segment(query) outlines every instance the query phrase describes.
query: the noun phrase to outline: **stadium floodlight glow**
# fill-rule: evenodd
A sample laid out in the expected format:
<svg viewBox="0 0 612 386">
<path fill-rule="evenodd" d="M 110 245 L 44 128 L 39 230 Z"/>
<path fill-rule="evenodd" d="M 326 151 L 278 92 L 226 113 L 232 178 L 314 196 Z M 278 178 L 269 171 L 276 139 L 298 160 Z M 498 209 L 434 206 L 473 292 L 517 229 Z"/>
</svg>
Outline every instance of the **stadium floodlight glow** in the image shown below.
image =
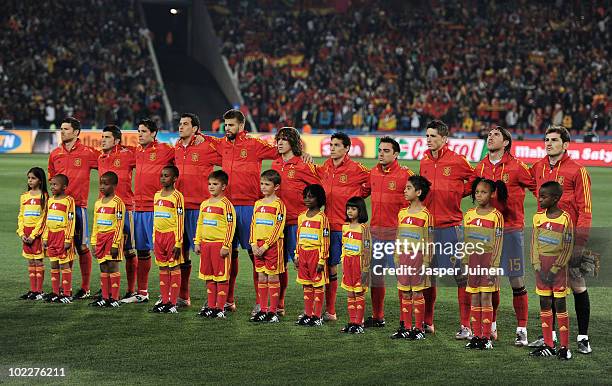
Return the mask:
<svg viewBox="0 0 612 386">
<path fill-rule="evenodd" d="M 172 8 L 171 7 L 170 12 L 173 15 L 177 15 L 179 13 L 178 9 L 174 8 Z"/>
</svg>

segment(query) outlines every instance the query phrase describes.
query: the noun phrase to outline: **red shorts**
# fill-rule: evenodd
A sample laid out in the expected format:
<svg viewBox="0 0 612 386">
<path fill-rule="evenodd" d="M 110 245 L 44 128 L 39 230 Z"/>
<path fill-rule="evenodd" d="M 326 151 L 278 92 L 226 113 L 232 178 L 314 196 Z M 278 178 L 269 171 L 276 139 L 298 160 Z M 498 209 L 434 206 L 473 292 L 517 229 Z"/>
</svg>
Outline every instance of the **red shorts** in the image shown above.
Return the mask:
<svg viewBox="0 0 612 386">
<path fill-rule="evenodd" d="M 65 239 L 65 230 L 55 232 L 51 231 L 48 232 L 47 247 L 47 255 L 51 261 L 58 261 L 60 265 L 74 260 L 75 256 L 75 251 L 74 244 L 71 238 L 71 246 L 67 251 L 64 247 Z"/>
<path fill-rule="evenodd" d="M 44 256 L 44 254 L 41 235 L 33 240 L 32 244 L 23 243 L 23 249 L 22 256 L 28 259 L 42 259 Z M 29 237 L 34 228 L 35 227 L 24 227 L 24 233 L 26 237 Z"/>
<path fill-rule="evenodd" d="M 431 286 L 430 276 L 421 274 L 423 267 L 423 255 L 420 251 L 415 254 L 401 254 L 396 256 L 395 261 L 396 266 L 397 288 L 402 291 L 421 291 Z"/>
<path fill-rule="evenodd" d="M 362 282 L 362 278 L 361 255 L 341 255 L 342 263 L 342 271 L 343 273 L 341 287 L 348 291 L 355 292 L 362 292 L 367 291 L 367 285 Z"/>
<path fill-rule="evenodd" d="M 536 272 L 535 276 L 536 278 L 536 293 L 541 296 L 553 296 L 556 298 L 562 298 L 566 296 L 570 293 L 570 288 L 568 288 L 568 269 L 566 265 L 558 271 L 555 276 L 552 284 L 542 282 L 541 275 Z M 541 273 L 543 274 L 548 273 L 556 260 L 556 256 L 540 256 L 541 268 Z"/>
<path fill-rule="evenodd" d="M 174 250 L 176 242 L 176 238 L 174 232 L 163 232 L 155 231 L 154 236 L 154 251 L 156 264 L 161 267 L 174 267 L 184 263 L 182 248 L 180 248 L 181 252 L 178 258 L 174 258 Z"/>
<path fill-rule="evenodd" d="M 500 290 L 500 281 L 499 275 L 496 275 L 491 269 L 490 273 L 489 270 L 492 266 L 492 253 L 486 253 L 484 254 L 473 254 L 468 257 L 468 265 L 469 271 L 466 292 L 473 293 L 495 292 Z"/>
<path fill-rule="evenodd" d="M 123 261 L 123 241 L 119 242 L 118 253 L 117 258 L 112 259 L 111 251 L 114 237 L 116 232 L 99 232 L 97 235 L 96 245 L 94 246 L 96 258 L 98 263 L 102 263 L 106 261 Z"/>
<path fill-rule="evenodd" d="M 227 281 L 229 278 L 231 259 L 231 255 L 224 258 L 221 257 L 220 253 L 223 243 L 221 242 L 200 242 L 200 265 L 199 278 L 205 280 L 213 280 L 216 282 L 220 282 Z"/>
<path fill-rule="evenodd" d="M 318 249 L 309 250 L 305 250 L 298 246 L 297 256 L 298 258 L 298 273 L 297 282 L 303 285 L 311 285 L 315 287 L 319 287 L 328 283 L 328 276 L 327 272 L 328 268 L 327 264 L 324 264 L 324 270 L 318 274 L 317 267 L 319 262 L 320 256 Z"/>
<path fill-rule="evenodd" d="M 256 272 L 265 273 L 269 275 L 276 275 L 285 271 L 283 253 L 284 249 L 283 244 L 283 239 L 279 239 L 276 243 L 271 246 L 263 255 L 259 257 L 255 256 L 255 266 Z M 257 241 L 257 246 L 260 247 L 265 243 L 262 239 Z"/>
</svg>

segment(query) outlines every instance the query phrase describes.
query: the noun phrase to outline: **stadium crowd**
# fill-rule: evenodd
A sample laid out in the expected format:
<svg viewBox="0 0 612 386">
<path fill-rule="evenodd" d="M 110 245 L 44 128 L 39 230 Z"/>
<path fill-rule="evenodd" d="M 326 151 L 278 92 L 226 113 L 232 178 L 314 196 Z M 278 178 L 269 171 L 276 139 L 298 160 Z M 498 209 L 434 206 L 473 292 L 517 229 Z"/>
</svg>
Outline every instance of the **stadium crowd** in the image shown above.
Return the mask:
<svg viewBox="0 0 612 386">
<path fill-rule="evenodd" d="M 160 123 L 164 114 L 160 88 L 155 76 L 146 44 L 145 34 L 149 32 L 142 27 L 132 2 L 92 0 L 69 2 L 43 2 L 28 0 L 4 2 L 0 21 L 0 87 L 3 91 L 0 95 L 0 119 L 12 121 L 16 125 L 24 125 L 47 128 L 53 125 L 58 126 L 63 116 L 76 116 L 86 128 L 95 125 L 99 127 L 105 122 L 116 122 L 125 127 L 133 128 L 135 122 L 144 117 L 152 117 Z"/>
<path fill-rule="evenodd" d="M 443 119 L 455 130 L 478 132 L 487 124 L 503 124 L 519 135 L 541 133 L 550 125 L 564 124 L 574 135 L 587 130 L 605 136 L 610 126 L 609 58 L 606 54 L 610 49 L 609 9 L 600 1 L 578 2 L 428 2 L 419 3 L 357 1 L 347 10 L 313 8 L 285 9 L 283 3 L 223 1 L 209 8 L 214 12 L 220 4 L 235 12 L 234 17 L 214 17 L 217 32 L 222 41 L 222 51 L 232 68 L 238 75 L 245 102 L 258 126 L 264 130 L 289 125 L 318 129 L 353 128 L 366 131 L 385 130 L 422 130 L 429 119 Z"/>
</svg>

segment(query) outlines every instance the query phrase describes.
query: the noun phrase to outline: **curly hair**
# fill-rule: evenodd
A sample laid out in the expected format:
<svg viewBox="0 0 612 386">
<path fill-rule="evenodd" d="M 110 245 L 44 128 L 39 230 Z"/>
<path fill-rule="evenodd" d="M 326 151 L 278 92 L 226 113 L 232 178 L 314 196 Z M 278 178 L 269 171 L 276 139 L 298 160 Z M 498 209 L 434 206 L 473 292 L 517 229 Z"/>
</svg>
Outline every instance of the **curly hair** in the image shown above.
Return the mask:
<svg viewBox="0 0 612 386">
<path fill-rule="evenodd" d="M 289 142 L 292 151 L 295 156 L 301 156 L 303 152 L 303 148 L 301 138 L 299 133 L 297 129 L 293 127 L 283 127 L 276 133 L 275 140 L 277 141 L 281 139 L 287 140 Z"/>
</svg>

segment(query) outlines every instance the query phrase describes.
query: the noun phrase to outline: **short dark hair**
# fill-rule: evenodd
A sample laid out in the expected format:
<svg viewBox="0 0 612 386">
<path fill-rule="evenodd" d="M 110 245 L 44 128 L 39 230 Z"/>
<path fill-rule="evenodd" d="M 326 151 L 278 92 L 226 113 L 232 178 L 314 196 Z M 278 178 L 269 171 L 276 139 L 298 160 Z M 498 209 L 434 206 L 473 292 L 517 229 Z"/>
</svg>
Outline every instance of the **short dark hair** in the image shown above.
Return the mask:
<svg viewBox="0 0 612 386">
<path fill-rule="evenodd" d="M 81 127 L 81 125 L 79 120 L 73 117 L 69 116 L 70 117 L 66 117 L 60 122 L 63 123 L 67 123 L 71 125 L 71 126 L 74 130 L 78 130 L 80 135 Z"/>
<path fill-rule="evenodd" d="M 110 132 L 115 140 L 116 139 L 117 139 L 121 141 L 122 137 L 122 135 L 121 131 L 119 127 L 115 125 L 108 125 L 103 128 L 102 132 Z"/>
<path fill-rule="evenodd" d="M 430 191 L 431 183 L 426 177 L 419 175 L 413 175 L 408 178 L 408 181 L 412 184 L 416 191 L 421 190 L 421 194 L 418 197 L 420 201 L 424 201 Z"/>
<path fill-rule="evenodd" d="M 219 181 L 224 185 L 228 185 L 229 177 L 227 173 L 222 170 L 216 170 L 212 172 L 208 175 L 208 180 L 214 179 Z"/>
<path fill-rule="evenodd" d="M 100 179 L 105 178 L 106 178 L 109 180 L 110 184 L 116 186 L 118 183 L 118 177 L 116 173 L 112 171 L 108 171 L 106 172 L 100 176 Z"/>
<path fill-rule="evenodd" d="M 559 126 L 550 126 L 546 131 L 545 135 L 547 135 L 550 133 L 558 133 L 560 136 L 563 143 L 566 143 L 571 141 L 571 139 L 569 131 L 563 126 L 557 125 Z"/>
<path fill-rule="evenodd" d="M 558 182 L 554 181 L 548 181 L 544 183 L 540 186 L 539 192 L 543 189 L 549 189 L 553 195 L 559 198 L 560 199 L 563 193 L 563 187 Z"/>
<path fill-rule="evenodd" d="M 280 139 L 286 139 L 289 143 L 291 147 L 292 153 L 296 156 L 301 156 L 303 152 L 302 151 L 302 143 L 299 132 L 293 127 L 283 127 L 276 133 L 275 140 L 277 141 Z"/>
<path fill-rule="evenodd" d="M 496 192 L 496 196 L 498 201 L 504 204 L 507 202 L 508 194 L 507 186 L 503 181 L 499 180 L 494 181 L 492 180 L 480 177 L 477 177 L 473 182 L 471 188 L 471 194 L 473 204 L 475 200 L 476 189 L 479 183 L 483 183 L 488 185 L 490 189 L 491 193 Z"/>
<path fill-rule="evenodd" d="M 138 122 L 138 125 L 142 125 L 146 127 L 150 132 L 157 132 L 158 130 L 155 123 L 152 119 L 146 118 L 142 119 Z"/>
<path fill-rule="evenodd" d="M 53 179 L 57 179 L 62 185 L 67 186 L 69 185 L 69 179 L 66 175 L 62 174 L 57 174 L 51 178 Z"/>
<path fill-rule="evenodd" d="M 281 183 L 281 177 L 279 173 L 275 170 L 271 169 L 268 169 L 261 174 L 261 178 L 267 180 L 271 182 L 275 185 L 280 185 Z"/>
<path fill-rule="evenodd" d="M 170 170 L 172 174 L 175 178 L 179 178 L 179 168 L 174 165 L 168 165 L 162 168 L 164 169 L 161 170 L 167 169 L 165 170 Z"/>
<path fill-rule="evenodd" d="M 338 139 L 342 141 L 344 147 L 346 148 L 351 146 L 351 142 L 350 137 L 346 134 L 342 132 L 335 132 L 335 133 L 331 135 L 331 140 L 336 139 Z"/>
<path fill-rule="evenodd" d="M 358 212 L 358 222 L 362 224 L 368 222 L 368 215 L 365 201 L 362 197 L 354 196 L 349 199 L 346 203 L 346 208 L 353 207 L 357 208 Z M 346 221 L 348 222 L 351 220 L 346 215 Z"/>
<path fill-rule="evenodd" d="M 388 143 L 392 144 L 393 152 L 395 153 L 399 153 L 400 151 L 400 146 L 398 142 L 394 139 L 388 136 L 383 136 L 385 137 L 380 138 L 380 143 Z"/>
<path fill-rule="evenodd" d="M 326 204 L 326 196 L 324 188 L 321 185 L 317 184 L 311 184 L 306 186 L 303 190 L 303 198 L 304 198 L 309 194 L 315 198 L 319 207 L 325 206 Z"/>
<path fill-rule="evenodd" d="M 223 117 L 224 121 L 226 119 L 237 119 L 239 123 L 244 123 L 245 121 L 245 117 L 243 113 L 239 110 L 235 109 L 231 109 L 224 113 Z"/>
<path fill-rule="evenodd" d="M 511 150 L 512 144 L 512 136 L 510 132 L 505 128 L 501 126 L 495 126 L 488 131 L 490 132 L 496 130 L 500 132 L 504 140 L 508 141 L 508 145 L 505 146 L 504 149 L 505 152 L 509 152 Z"/>
<path fill-rule="evenodd" d="M 432 120 L 427 124 L 426 129 L 433 129 L 437 130 L 438 134 L 441 136 L 446 136 L 446 138 L 449 134 L 449 129 L 448 127 L 443 121 L 439 120 Z"/>
<path fill-rule="evenodd" d="M 200 128 L 200 122 L 199 118 L 196 114 L 192 113 L 183 113 L 181 116 L 181 118 L 190 118 L 192 126 Z"/>
</svg>

